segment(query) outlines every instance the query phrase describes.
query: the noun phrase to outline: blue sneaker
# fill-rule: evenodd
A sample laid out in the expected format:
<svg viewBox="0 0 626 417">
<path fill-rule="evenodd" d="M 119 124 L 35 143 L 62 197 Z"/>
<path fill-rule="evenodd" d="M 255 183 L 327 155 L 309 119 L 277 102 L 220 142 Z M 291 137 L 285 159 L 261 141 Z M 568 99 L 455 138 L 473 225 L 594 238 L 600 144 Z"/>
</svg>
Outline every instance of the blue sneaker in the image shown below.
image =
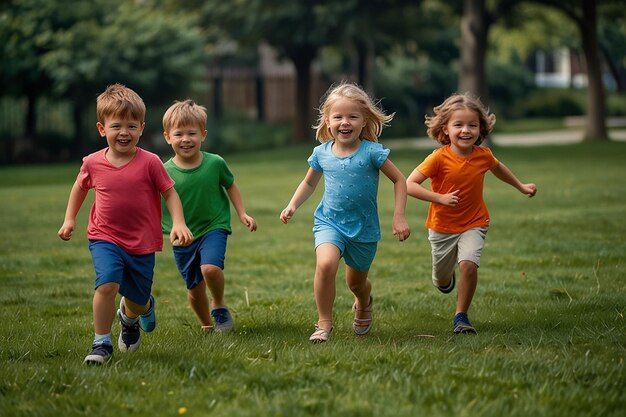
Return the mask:
<svg viewBox="0 0 626 417">
<path fill-rule="evenodd" d="M 93 364 L 98 365 L 103 364 L 107 362 L 111 359 L 113 351 L 113 347 L 108 344 L 93 344 L 92 347 L 91 353 L 86 356 L 83 363 L 89 365 Z"/>
<path fill-rule="evenodd" d="M 455 274 L 453 271 L 452 277 L 449 283 L 445 286 L 437 286 L 437 289 L 442 293 L 447 294 L 453 291 L 453 290 L 455 286 Z"/>
<path fill-rule="evenodd" d="M 476 329 L 472 326 L 466 313 L 462 312 L 458 312 L 454 317 L 453 323 L 454 329 L 454 334 L 475 334 L 477 333 Z"/>
<path fill-rule="evenodd" d="M 155 305 L 155 301 L 154 297 L 150 294 L 150 307 L 148 311 L 139 317 L 139 325 L 142 330 L 146 332 L 151 332 L 155 329 L 156 325 L 156 321 L 154 309 Z"/>
<path fill-rule="evenodd" d="M 214 332 L 226 332 L 234 330 L 234 322 L 228 308 L 224 307 L 219 307 L 211 310 L 211 315 L 214 320 Z"/>
<path fill-rule="evenodd" d="M 140 342 L 140 335 L 139 320 L 132 324 L 126 324 L 121 313 L 124 309 L 124 305 L 123 303 L 124 297 L 121 297 L 120 302 L 120 306 L 117 312 L 118 318 L 120 320 L 121 330 L 118 340 L 118 348 L 123 352 L 132 352 L 138 349 Z"/>
</svg>

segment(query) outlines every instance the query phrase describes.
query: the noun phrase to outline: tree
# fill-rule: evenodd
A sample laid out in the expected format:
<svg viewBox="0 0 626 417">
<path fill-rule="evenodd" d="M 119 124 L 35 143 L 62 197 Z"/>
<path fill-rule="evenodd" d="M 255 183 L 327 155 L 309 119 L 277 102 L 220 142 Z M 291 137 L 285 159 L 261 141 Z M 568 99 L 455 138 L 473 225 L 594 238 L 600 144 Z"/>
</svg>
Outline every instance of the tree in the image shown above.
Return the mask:
<svg viewBox="0 0 626 417">
<path fill-rule="evenodd" d="M 602 70 L 597 25 L 597 0 L 579 0 L 571 2 L 562 2 L 550 0 L 541 3 L 554 7 L 563 12 L 576 23 L 579 30 L 585 60 L 587 76 L 587 121 L 584 133 L 583 140 L 608 140 L 608 132 L 606 126 L 606 109 L 605 92 L 602 77 Z"/>
<path fill-rule="evenodd" d="M 557 0 L 527 0 L 541 5 L 553 7 L 565 13 L 578 26 L 585 58 L 588 82 L 587 97 L 587 117 L 588 121 L 585 126 L 584 140 L 600 140 L 607 139 L 605 97 L 603 84 L 597 32 L 597 17 L 596 0 L 578 0 L 570 2 L 564 2 Z M 484 64 L 486 59 L 487 41 L 490 26 L 498 19 L 511 13 L 522 0 L 502 0 L 496 1 L 492 9 L 488 9 L 485 0 L 465 0 L 461 28 L 461 63 L 459 77 L 459 90 L 464 91 L 469 91 L 482 97 L 486 102 L 486 76 Z"/>
<path fill-rule="evenodd" d="M 81 153 L 85 146 L 83 131 L 84 112 L 94 100 L 97 94 L 113 83 L 123 83 L 136 90 L 144 100 L 155 103 L 165 103 L 188 91 L 191 84 L 201 76 L 204 70 L 202 50 L 203 40 L 192 19 L 188 15 L 165 14 L 152 8 L 137 6 L 133 3 L 118 0 L 113 2 L 107 0 L 92 3 L 92 8 L 86 9 L 80 19 L 55 33 L 51 49 L 41 57 L 41 68 L 53 82 L 53 91 L 57 96 L 71 99 L 73 104 L 76 150 Z"/>
</svg>

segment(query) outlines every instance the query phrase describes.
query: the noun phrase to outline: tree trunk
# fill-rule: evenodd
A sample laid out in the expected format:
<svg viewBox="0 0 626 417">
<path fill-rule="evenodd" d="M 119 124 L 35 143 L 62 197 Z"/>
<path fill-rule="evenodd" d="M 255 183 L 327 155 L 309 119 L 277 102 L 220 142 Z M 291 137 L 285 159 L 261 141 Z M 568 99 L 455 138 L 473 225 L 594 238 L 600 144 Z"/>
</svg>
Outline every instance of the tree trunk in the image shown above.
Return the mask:
<svg viewBox="0 0 626 417">
<path fill-rule="evenodd" d="M 463 14 L 461 21 L 460 54 L 460 62 L 458 87 L 460 93 L 469 92 L 479 97 L 485 105 L 488 101 L 488 92 L 486 76 L 486 62 L 487 42 L 489 26 L 485 6 L 485 0 L 465 0 Z"/>
<path fill-rule="evenodd" d="M 587 93 L 587 121 L 583 140 L 589 141 L 596 140 L 608 140 L 608 135 L 606 125 L 605 93 L 602 78 L 602 73 L 597 32 L 597 20 L 595 0 L 582 0 L 582 6 L 583 14 L 582 19 L 579 23 L 587 71 L 588 86 Z"/>
<path fill-rule="evenodd" d="M 355 42 L 355 47 L 357 54 L 357 77 L 358 83 L 370 96 L 374 96 L 374 79 L 375 57 L 374 47 L 371 40 Z"/>
<path fill-rule="evenodd" d="M 294 51 L 289 55 L 296 69 L 296 105 L 293 130 L 293 143 L 303 143 L 312 138 L 312 131 L 311 127 L 313 123 L 310 88 L 311 84 L 311 64 L 315 56 L 315 50 L 312 48 L 303 47 Z"/>
</svg>

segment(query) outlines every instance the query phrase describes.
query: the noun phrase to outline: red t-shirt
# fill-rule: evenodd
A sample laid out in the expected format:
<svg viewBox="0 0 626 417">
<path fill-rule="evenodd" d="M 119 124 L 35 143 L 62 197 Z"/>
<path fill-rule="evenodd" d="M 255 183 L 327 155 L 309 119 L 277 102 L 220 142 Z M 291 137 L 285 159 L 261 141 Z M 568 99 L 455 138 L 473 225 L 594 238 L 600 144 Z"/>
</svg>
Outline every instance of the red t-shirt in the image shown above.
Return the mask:
<svg viewBox="0 0 626 417">
<path fill-rule="evenodd" d="M 174 182 L 169 176 L 158 156 L 138 147 L 133 159 L 122 167 L 115 167 L 106 158 L 107 147 L 84 158 L 77 180 L 79 187 L 84 190 L 95 189 L 95 201 L 91 208 L 87 232 L 88 239 L 109 241 L 121 247 L 128 253 L 136 255 L 147 254 L 162 250 L 163 238 L 161 227 L 161 193 L 173 187 Z"/>
<path fill-rule="evenodd" d="M 499 162 L 488 148 L 475 146 L 469 156 L 463 157 L 454 153 L 449 144 L 432 152 L 416 169 L 431 180 L 431 191 L 443 194 L 459 190 L 459 204 L 455 207 L 451 207 L 440 204 L 430 203 L 426 225 L 430 229 L 443 233 L 461 233 L 475 227 L 489 226 L 489 213 L 483 198 L 484 173 L 498 166 Z"/>
</svg>

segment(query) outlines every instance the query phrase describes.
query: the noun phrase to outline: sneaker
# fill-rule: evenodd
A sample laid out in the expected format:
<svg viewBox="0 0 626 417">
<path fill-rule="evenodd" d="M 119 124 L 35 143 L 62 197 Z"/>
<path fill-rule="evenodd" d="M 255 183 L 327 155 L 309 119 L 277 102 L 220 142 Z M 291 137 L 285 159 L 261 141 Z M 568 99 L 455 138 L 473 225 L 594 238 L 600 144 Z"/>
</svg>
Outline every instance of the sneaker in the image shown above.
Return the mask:
<svg viewBox="0 0 626 417">
<path fill-rule="evenodd" d="M 118 348 L 123 352 L 131 352 L 136 351 L 140 344 L 140 333 L 139 320 L 134 323 L 129 325 L 124 322 L 122 315 L 122 310 L 124 310 L 124 306 L 123 301 L 124 297 L 122 297 L 120 301 L 120 306 L 117 312 L 118 317 L 120 321 L 121 326 L 121 330 L 118 341 Z"/>
<path fill-rule="evenodd" d="M 453 271 L 452 277 L 449 283 L 445 286 L 437 286 L 437 289 L 442 293 L 446 294 L 451 293 L 455 286 L 455 274 Z"/>
<path fill-rule="evenodd" d="M 105 363 L 112 358 L 113 348 L 110 344 L 93 344 L 92 347 L 91 353 L 86 356 L 84 360 L 84 364 L 92 364 L 99 365 Z"/>
<path fill-rule="evenodd" d="M 154 311 L 155 305 L 155 301 L 154 297 L 150 294 L 150 307 L 148 311 L 139 317 L 139 325 L 142 330 L 146 332 L 151 332 L 155 329 L 156 325 L 155 313 Z"/>
<path fill-rule="evenodd" d="M 234 330 L 234 322 L 228 308 L 224 307 L 219 307 L 211 310 L 211 315 L 214 320 L 214 332 L 226 332 Z"/>
<path fill-rule="evenodd" d="M 469 334 L 475 334 L 477 333 L 476 329 L 472 326 L 466 313 L 462 312 L 456 314 L 453 321 L 454 331 L 455 334 L 462 334 L 460 333 Z"/>
</svg>

